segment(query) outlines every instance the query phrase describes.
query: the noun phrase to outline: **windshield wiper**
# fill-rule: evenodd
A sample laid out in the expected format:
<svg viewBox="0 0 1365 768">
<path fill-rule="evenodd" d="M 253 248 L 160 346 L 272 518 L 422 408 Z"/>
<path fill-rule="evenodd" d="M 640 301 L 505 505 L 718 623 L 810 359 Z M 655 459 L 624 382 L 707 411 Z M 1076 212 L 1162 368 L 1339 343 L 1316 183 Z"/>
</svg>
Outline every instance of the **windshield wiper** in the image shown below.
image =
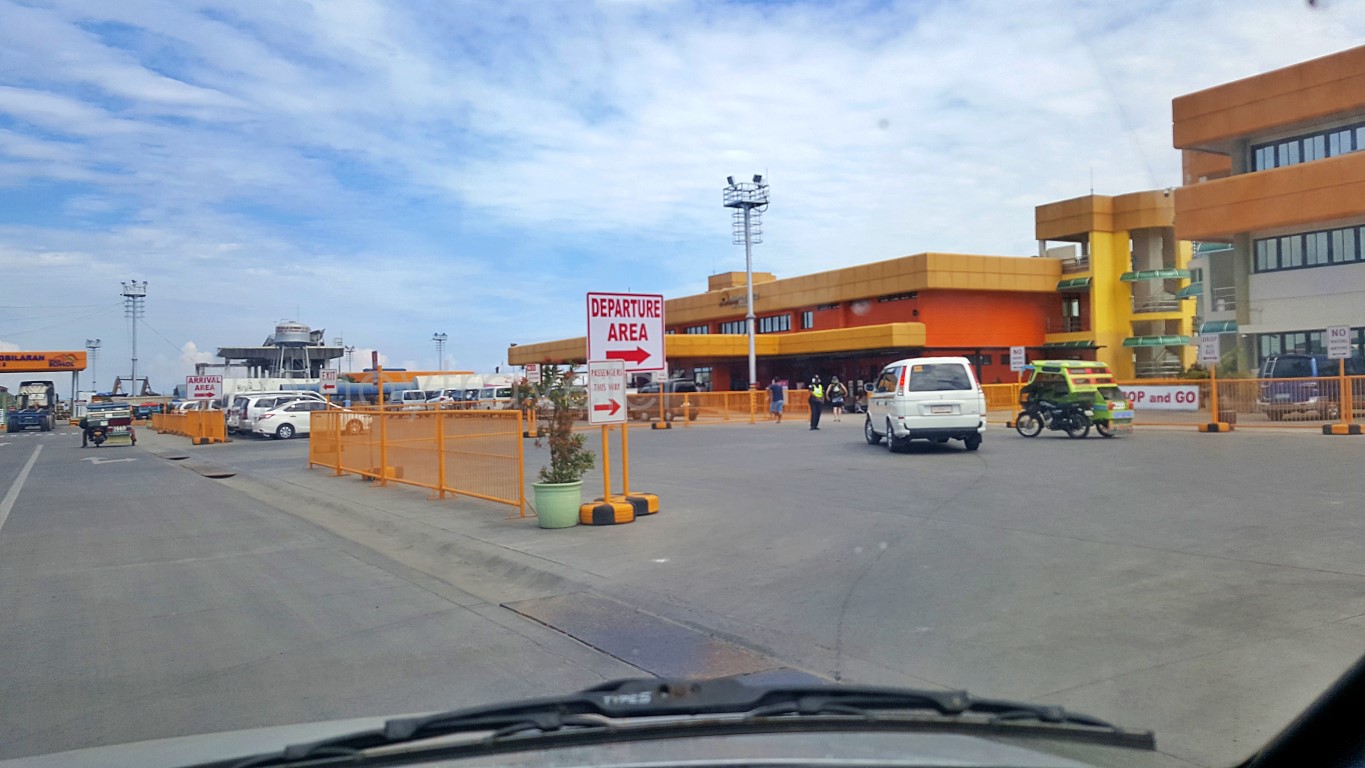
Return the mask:
<svg viewBox="0 0 1365 768">
<path fill-rule="evenodd" d="M 485 752 L 515 735 L 621 731 L 627 726 L 657 726 L 672 731 L 719 727 L 730 731 L 764 729 L 782 721 L 799 727 L 807 717 L 823 722 L 874 724 L 889 727 L 928 722 L 937 727 L 952 724 L 1023 734 L 1019 724 L 1040 726 L 1049 732 L 1072 730 L 1102 736 L 1101 742 L 1117 746 L 1151 749 L 1156 745 L 1150 732 L 1125 731 L 1097 718 L 1070 712 L 1062 708 L 1009 700 L 976 698 L 964 691 L 940 691 L 845 685 L 749 685 L 731 677 L 706 681 L 648 679 L 630 679 L 602 684 L 575 694 L 457 710 L 425 716 L 388 720 L 382 728 L 287 747 L 282 751 L 204 765 L 200 768 L 263 768 L 331 758 L 357 758 L 367 750 L 464 733 L 489 732 L 483 739 L 459 746 Z"/>
</svg>

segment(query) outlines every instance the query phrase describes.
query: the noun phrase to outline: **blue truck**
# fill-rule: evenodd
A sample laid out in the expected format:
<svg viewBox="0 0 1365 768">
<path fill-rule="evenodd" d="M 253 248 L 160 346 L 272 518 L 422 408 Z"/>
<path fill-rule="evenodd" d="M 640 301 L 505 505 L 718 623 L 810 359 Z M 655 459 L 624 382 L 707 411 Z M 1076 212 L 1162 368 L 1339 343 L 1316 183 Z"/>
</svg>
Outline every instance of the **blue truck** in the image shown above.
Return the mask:
<svg viewBox="0 0 1365 768">
<path fill-rule="evenodd" d="M 6 412 L 6 431 L 11 433 L 34 427 L 42 431 L 51 431 L 55 424 L 55 412 L 57 405 L 57 396 L 53 381 L 22 381 L 16 396 L 17 407 Z"/>
</svg>

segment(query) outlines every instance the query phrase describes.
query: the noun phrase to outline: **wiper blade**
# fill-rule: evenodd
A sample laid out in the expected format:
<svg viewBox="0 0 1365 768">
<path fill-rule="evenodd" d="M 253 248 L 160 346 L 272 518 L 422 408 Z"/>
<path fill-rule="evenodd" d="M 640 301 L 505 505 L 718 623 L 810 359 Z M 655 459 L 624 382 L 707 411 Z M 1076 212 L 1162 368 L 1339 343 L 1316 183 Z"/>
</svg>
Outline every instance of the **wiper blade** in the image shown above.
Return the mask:
<svg viewBox="0 0 1365 768">
<path fill-rule="evenodd" d="M 1154 749 L 1152 733 L 1125 731 L 1102 720 L 1055 707 L 1008 700 L 975 698 L 964 691 L 936 691 L 868 686 L 826 685 L 754 685 L 730 677 L 706 681 L 650 679 L 621 679 L 566 696 L 531 699 L 514 703 L 454 710 L 433 715 L 389 720 L 381 729 L 358 732 L 235 761 L 212 763 L 202 768 L 265 768 L 330 757 L 358 756 L 366 750 L 464 733 L 489 732 L 479 743 L 486 746 L 527 733 L 551 734 L 564 731 L 609 730 L 640 720 L 665 717 L 670 727 L 688 727 L 687 716 L 734 716 L 723 720 L 702 718 L 697 724 L 760 724 L 805 717 L 852 718 L 860 722 L 896 724 L 905 713 L 933 721 L 956 722 L 963 717 L 978 725 L 1005 727 L 1022 721 L 1054 727 L 1093 729 L 1120 737 L 1115 744 Z"/>
</svg>

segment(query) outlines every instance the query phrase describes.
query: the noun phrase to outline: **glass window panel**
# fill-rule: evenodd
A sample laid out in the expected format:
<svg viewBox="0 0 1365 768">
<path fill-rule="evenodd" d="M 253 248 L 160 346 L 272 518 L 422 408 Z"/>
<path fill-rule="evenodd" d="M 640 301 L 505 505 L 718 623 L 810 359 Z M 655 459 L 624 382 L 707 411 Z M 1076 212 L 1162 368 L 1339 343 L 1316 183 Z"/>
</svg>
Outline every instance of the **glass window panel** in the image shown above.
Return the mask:
<svg viewBox="0 0 1365 768">
<path fill-rule="evenodd" d="M 1320 159 L 1326 157 L 1326 137 L 1320 134 L 1318 135 L 1309 137 L 1303 140 L 1304 150 L 1304 161 L 1310 161 Z"/>
<path fill-rule="evenodd" d="M 1255 268 L 1257 272 L 1266 271 L 1274 268 L 1269 255 L 1272 241 L 1264 239 L 1255 241 Z"/>
<path fill-rule="evenodd" d="M 1293 268 L 1303 266 L 1303 236 L 1295 235 L 1281 238 L 1281 268 Z"/>
<path fill-rule="evenodd" d="M 1300 143 L 1297 139 L 1280 144 L 1280 165 L 1293 165 L 1301 162 L 1300 155 Z"/>
</svg>

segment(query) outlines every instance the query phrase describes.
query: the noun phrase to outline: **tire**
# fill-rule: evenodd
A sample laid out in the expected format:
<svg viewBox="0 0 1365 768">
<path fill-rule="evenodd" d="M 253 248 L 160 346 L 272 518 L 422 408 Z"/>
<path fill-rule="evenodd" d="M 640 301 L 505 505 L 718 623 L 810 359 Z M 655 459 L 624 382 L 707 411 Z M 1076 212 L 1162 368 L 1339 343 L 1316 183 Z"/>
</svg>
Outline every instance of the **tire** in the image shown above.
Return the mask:
<svg viewBox="0 0 1365 768">
<path fill-rule="evenodd" d="M 355 435 L 363 432 L 363 423 L 357 419 L 353 419 L 347 422 L 345 431 L 349 434 Z"/>
<path fill-rule="evenodd" d="M 971 435 L 964 439 L 964 444 L 967 451 L 976 451 L 980 448 L 982 441 L 981 435 L 979 434 Z"/>
<path fill-rule="evenodd" d="M 1015 427 L 1017 432 L 1024 437 L 1032 438 L 1038 436 L 1041 432 L 1043 428 L 1042 418 L 1034 411 L 1030 410 L 1026 410 L 1019 413 L 1015 419 Z"/>
<path fill-rule="evenodd" d="M 687 421 L 696 421 L 700 412 L 695 408 L 689 408 L 687 411 Z"/>
<path fill-rule="evenodd" d="M 885 438 L 887 448 L 890 453 L 900 453 L 903 444 L 902 441 L 895 437 L 891 423 L 888 419 Z"/>
<path fill-rule="evenodd" d="M 295 434 L 295 430 L 293 426 L 289 424 L 283 424 L 275 431 L 275 437 L 284 440 L 291 439 Z"/>
<path fill-rule="evenodd" d="M 883 438 L 876 433 L 871 421 L 870 416 L 865 420 L 864 435 L 866 440 L 869 445 L 877 445 Z"/>
<path fill-rule="evenodd" d="M 1093 426 L 1094 426 L 1097 433 L 1106 438 L 1112 438 L 1115 434 L 1113 428 L 1112 430 L 1108 422 L 1094 422 Z"/>
<path fill-rule="evenodd" d="M 1070 438 L 1077 439 L 1085 438 L 1089 433 L 1091 427 L 1091 423 L 1087 418 L 1083 424 L 1079 426 L 1073 424 L 1067 427 L 1065 431 Z"/>
<path fill-rule="evenodd" d="M 1284 416 L 1283 412 L 1277 411 L 1275 410 L 1265 411 L 1265 413 L 1268 419 L 1272 421 L 1279 421 L 1283 420 Z"/>
</svg>

